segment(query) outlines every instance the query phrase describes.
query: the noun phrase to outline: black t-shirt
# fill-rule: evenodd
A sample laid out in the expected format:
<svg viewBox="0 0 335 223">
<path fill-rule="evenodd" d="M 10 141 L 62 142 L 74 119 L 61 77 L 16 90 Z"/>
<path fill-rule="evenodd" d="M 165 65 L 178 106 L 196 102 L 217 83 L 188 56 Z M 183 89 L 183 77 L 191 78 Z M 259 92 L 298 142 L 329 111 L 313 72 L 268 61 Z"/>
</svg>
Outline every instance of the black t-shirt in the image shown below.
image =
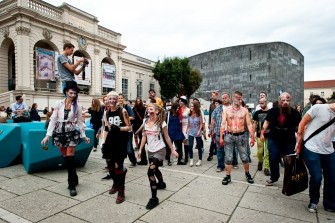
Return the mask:
<svg viewBox="0 0 335 223">
<path fill-rule="evenodd" d="M 104 155 L 103 158 L 107 158 L 117 160 L 122 158 L 126 158 L 127 154 L 128 133 L 129 132 L 116 130 L 113 128 L 108 132 L 104 147 L 105 147 L 104 152 L 103 150 Z M 126 125 L 124 121 L 122 110 L 124 108 L 118 107 L 116 111 L 109 111 L 111 110 L 106 111 L 106 118 L 109 126 L 114 125 L 121 127 L 126 126 Z"/>
<path fill-rule="evenodd" d="M 143 121 L 145 114 L 145 112 L 146 110 L 144 106 L 142 109 L 139 109 L 135 107 L 134 106 L 133 110 L 135 117 L 135 118 L 132 123 L 133 123 L 133 131 L 135 132 L 140 128 L 143 123 Z"/>
<path fill-rule="evenodd" d="M 295 134 L 296 131 L 299 124 L 301 120 L 301 116 L 298 111 L 291 107 L 291 114 L 286 117 L 285 118 L 285 122 L 284 120 L 283 125 L 280 125 L 279 118 L 280 114 L 280 110 L 278 106 L 274 108 L 270 109 L 265 119 L 266 121 L 270 122 L 270 129 L 269 138 L 277 143 L 291 143 L 296 141 Z"/>
<path fill-rule="evenodd" d="M 90 122 L 93 126 L 94 127 L 101 127 L 102 112 L 101 108 L 99 111 L 92 110 L 91 106 L 88 110 L 88 113 L 92 115 L 91 116 Z"/>
<path fill-rule="evenodd" d="M 257 137 L 260 137 L 261 130 L 265 120 L 266 115 L 268 114 L 268 109 L 267 111 L 259 110 L 254 113 L 253 120 L 257 122 Z M 265 137 L 269 136 L 268 135 L 268 133 L 264 134 Z M 268 129 L 267 132 L 269 132 Z"/>
</svg>

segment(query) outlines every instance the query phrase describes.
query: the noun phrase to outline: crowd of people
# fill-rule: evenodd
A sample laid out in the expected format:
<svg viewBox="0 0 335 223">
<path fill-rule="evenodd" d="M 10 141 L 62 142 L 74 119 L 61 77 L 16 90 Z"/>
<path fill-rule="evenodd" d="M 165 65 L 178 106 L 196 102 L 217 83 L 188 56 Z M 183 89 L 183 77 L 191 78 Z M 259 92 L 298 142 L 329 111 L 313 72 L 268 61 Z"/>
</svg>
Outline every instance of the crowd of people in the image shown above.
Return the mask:
<svg viewBox="0 0 335 223">
<path fill-rule="evenodd" d="M 335 101 L 326 102 L 322 97 L 316 95 L 310 96 L 310 103 L 304 109 L 299 105 L 291 107 L 291 94 L 285 92 L 280 95 L 277 101 L 272 102 L 268 101 L 266 92 L 260 92 L 259 101 L 254 111 L 249 110 L 240 91 L 236 91 L 231 95 L 227 92 L 222 92 L 220 99 L 219 91 L 212 91 L 212 101 L 209 108 L 209 120 L 207 127 L 204 113 L 197 98 L 189 99 L 183 95 L 173 101 L 169 100 L 163 101 L 157 97 L 154 89 L 150 89 L 148 98 L 145 103 L 140 97 L 136 99 L 133 107 L 131 101 L 125 102 L 125 95 L 112 91 L 102 97 L 102 102 L 97 98 L 93 99 L 90 108 L 84 112 L 78 102 L 79 89 L 73 75 L 78 75 L 83 68 L 76 69 L 80 63 L 73 64 L 67 57 L 73 54 L 74 45 L 65 43 L 63 55 L 57 61 L 62 81 L 64 99 L 56 103 L 53 107 L 53 111 L 49 112 L 46 107 L 44 113 L 50 118 L 46 123 L 47 134 L 41 143 L 44 147 L 52 136 L 52 143 L 59 148 L 68 171 L 68 188 L 71 196 L 77 196 L 76 187 L 79 183 L 75 165 L 75 148 L 80 142 L 80 138 L 90 144 L 90 140 L 85 134 L 83 114 L 89 113 L 91 117 L 90 122 L 95 133 L 93 151 L 98 151 L 100 138 L 100 146 L 108 173 L 102 180 L 113 180 L 109 194 L 117 193 L 116 203 L 120 205 L 125 199 L 125 181 L 127 169 L 123 162 L 128 157 L 131 163 L 128 168 L 133 168 L 139 165 L 148 165 L 147 175 L 150 184 L 151 196 L 147 205 L 147 209 L 152 209 L 160 203 L 156 191 L 167 187 L 159 167 L 166 161 L 168 166 L 172 165 L 171 157 L 177 157 L 177 165 L 201 166 L 203 162 L 204 142 L 209 136 L 211 141 L 207 161 L 212 161 L 215 154 L 217 158 L 217 172 L 226 171 L 221 184 L 226 185 L 232 182 L 231 169 L 238 168 L 238 155 L 242 163 L 247 183 L 253 184 L 254 180 L 249 170 L 251 148 L 257 143 L 258 172 L 264 170 L 264 174 L 269 177 L 265 185 L 270 186 L 275 185 L 280 176 L 280 166 L 283 156 L 296 153 L 303 157 L 311 176 L 309 187 L 310 202 L 307 211 L 316 212 L 320 196 L 320 190 L 322 179 L 324 179 L 323 198 L 323 205 L 326 211 L 335 211 L 335 157 L 334 146 L 335 124 L 330 122 L 335 119 Z M 37 110 L 37 103 L 33 104 L 30 110 L 24 102 L 22 96 L 16 96 L 16 102 L 12 106 L 12 116 L 16 123 L 33 119 L 40 120 Z M 194 161 L 193 146 L 198 150 L 198 161 Z M 325 130 L 314 134 L 315 130 L 329 123 Z M 312 135 L 312 139 L 305 143 L 303 142 Z M 77 61 L 84 61 L 84 57 Z M 135 150 L 138 150 L 136 158 Z"/>
</svg>

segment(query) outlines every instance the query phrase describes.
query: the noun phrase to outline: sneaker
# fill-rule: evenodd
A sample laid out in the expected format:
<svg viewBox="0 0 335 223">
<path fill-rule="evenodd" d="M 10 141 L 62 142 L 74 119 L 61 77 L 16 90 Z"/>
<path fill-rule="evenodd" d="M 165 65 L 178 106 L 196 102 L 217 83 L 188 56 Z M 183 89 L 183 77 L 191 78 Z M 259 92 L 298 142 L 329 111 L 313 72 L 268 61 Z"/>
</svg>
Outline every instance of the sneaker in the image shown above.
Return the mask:
<svg viewBox="0 0 335 223">
<path fill-rule="evenodd" d="M 258 162 L 258 166 L 257 167 L 258 171 L 262 171 L 263 163 L 264 162 Z"/>
<path fill-rule="evenodd" d="M 157 187 L 157 189 L 165 189 L 166 187 L 166 183 L 164 182 L 158 182 Z"/>
<path fill-rule="evenodd" d="M 254 182 L 254 181 L 249 172 L 246 172 L 245 175 L 246 178 L 248 183 L 253 184 Z"/>
<path fill-rule="evenodd" d="M 311 203 L 308 205 L 308 211 L 311 213 L 316 213 L 317 211 L 317 204 Z"/>
<path fill-rule="evenodd" d="M 227 176 L 223 178 L 222 183 L 222 185 L 226 185 L 230 183 L 231 182 L 231 178 L 230 175 L 227 175 Z"/>
<path fill-rule="evenodd" d="M 172 162 L 170 161 L 168 161 L 168 166 L 172 166 Z"/>
<path fill-rule="evenodd" d="M 108 174 L 104 177 L 100 179 L 103 180 L 108 180 L 112 179 L 112 176 L 109 174 Z"/>
<path fill-rule="evenodd" d="M 136 162 L 135 164 L 133 163 L 131 163 L 129 167 L 130 168 L 134 168 L 136 166 Z"/>
<path fill-rule="evenodd" d="M 97 150 L 97 148 L 95 147 L 93 147 L 93 152 L 96 152 Z"/>
<path fill-rule="evenodd" d="M 270 172 L 269 169 L 265 168 L 264 171 L 265 176 L 270 176 Z"/>
<path fill-rule="evenodd" d="M 273 186 L 274 180 L 273 182 L 270 178 L 268 181 L 267 179 L 265 185 L 268 186 Z"/>
<path fill-rule="evenodd" d="M 216 170 L 216 172 L 222 172 L 223 170 L 223 168 L 218 167 Z"/>
<path fill-rule="evenodd" d="M 159 204 L 159 200 L 156 196 L 156 198 L 151 198 L 146 206 L 146 209 L 150 209 L 149 210 L 154 208 Z"/>
<path fill-rule="evenodd" d="M 207 159 L 207 161 L 212 161 L 213 160 L 213 156 L 209 156 Z"/>
<path fill-rule="evenodd" d="M 189 166 L 192 167 L 193 167 L 194 163 L 193 164 L 193 159 L 190 159 L 190 163 Z"/>
<path fill-rule="evenodd" d="M 70 196 L 72 196 L 72 197 L 77 195 L 77 192 L 75 187 L 69 189 L 70 191 Z"/>
<path fill-rule="evenodd" d="M 238 169 L 239 168 L 237 164 L 235 165 L 233 165 L 234 170 L 235 169 Z"/>
<path fill-rule="evenodd" d="M 196 164 L 196 166 L 201 166 L 201 160 L 199 160 Z"/>
</svg>

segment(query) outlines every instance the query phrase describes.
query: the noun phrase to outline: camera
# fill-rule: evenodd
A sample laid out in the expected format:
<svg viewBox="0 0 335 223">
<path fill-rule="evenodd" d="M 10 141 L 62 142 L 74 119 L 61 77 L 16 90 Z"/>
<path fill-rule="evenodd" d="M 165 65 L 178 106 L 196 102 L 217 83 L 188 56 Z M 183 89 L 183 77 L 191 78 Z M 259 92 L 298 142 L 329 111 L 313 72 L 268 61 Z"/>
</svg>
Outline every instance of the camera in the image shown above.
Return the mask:
<svg viewBox="0 0 335 223">
<path fill-rule="evenodd" d="M 85 57 L 83 62 L 84 66 L 87 66 L 89 63 L 88 59 L 87 60 Z"/>
</svg>

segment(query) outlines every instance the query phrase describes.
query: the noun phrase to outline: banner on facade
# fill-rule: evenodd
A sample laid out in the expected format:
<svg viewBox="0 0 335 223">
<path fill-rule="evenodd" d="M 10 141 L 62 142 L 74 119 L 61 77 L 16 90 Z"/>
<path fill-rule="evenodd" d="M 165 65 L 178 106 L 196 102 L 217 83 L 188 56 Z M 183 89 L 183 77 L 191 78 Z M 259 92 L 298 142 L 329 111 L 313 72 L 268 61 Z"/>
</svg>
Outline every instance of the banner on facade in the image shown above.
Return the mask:
<svg viewBox="0 0 335 223">
<path fill-rule="evenodd" d="M 77 84 L 84 85 L 91 85 L 91 76 L 92 64 L 92 60 L 90 59 L 86 59 L 90 62 L 89 63 L 85 68 L 85 80 L 83 80 L 82 76 L 83 72 L 82 71 L 79 75 L 75 75 L 75 79 L 77 83 Z M 74 63 L 73 61 L 74 65 L 81 57 L 74 56 Z M 82 64 L 81 64 L 75 69 L 78 69 L 82 67 Z"/>
<path fill-rule="evenodd" d="M 108 88 L 115 88 L 115 66 L 110 64 L 102 63 L 102 86 Z"/>
<path fill-rule="evenodd" d="M 58 57 L 60 54 L 60 53 L 56 51 L 54 52 L 55 54 L 55 78 L 56 80 L 60 80 L 59 74 L 57 61 Z"/>
<path fill-rule="evenodd" d="M 43 80 L 55 80 L 55 55 L 54 51 L 47 50 L 42 48 L 36 48 L 36 79 Z"/>
</svg>

